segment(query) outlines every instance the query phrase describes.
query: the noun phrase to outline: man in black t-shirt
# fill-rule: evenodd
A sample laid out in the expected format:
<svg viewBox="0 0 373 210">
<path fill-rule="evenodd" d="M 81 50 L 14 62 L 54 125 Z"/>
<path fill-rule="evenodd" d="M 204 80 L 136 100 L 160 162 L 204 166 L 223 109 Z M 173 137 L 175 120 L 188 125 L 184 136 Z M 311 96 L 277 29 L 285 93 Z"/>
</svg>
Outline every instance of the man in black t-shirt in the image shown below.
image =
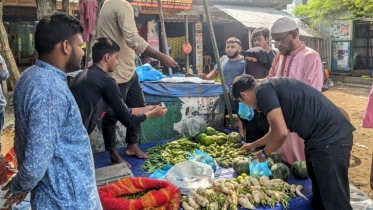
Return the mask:
<svg viewBox="0 0 373 210">
<path fill-rule="evenodd" d="M 109 72 L 113 72 L 118 64 L 117 57 L 118 57 L 119 47 L 114 41 L 107 38 L 98 38 L 94 43 L 92 49 L 93 65 L 86 70 L 78 74 L 74 79 L 70 85 L 70 89 L 76 101 L 81 113 L 83 123 L 89 134 L 92 133 L 97 124 L 102 118 L 109 107 L 113 109 L 117 118 L 124 126 L 129 127 L 137 125 L 149 118 L 155 116 L 164 116 L 168 110 L 162 106 L 148 106 L 140 108 L 128 108 L 123 101 L 118 87 L 114 79 L 107 74 Z M 114 141 L 105 141 L 105 149 L 110 152 L 110 159 L 113 164 L 124 162 L 116 150 L 115 138 Z"/>
<path fill-rule="evenodd" d="M 260 85 L 251 75 L 243 75 L 236 78 L 231 91 L 232 97 L 242 102 L 247 106 L 254 109 L 263 111 L 267 118 L 270 125 L 270 131 L 262 138 L 252 143 L 245 144 L 241 149 L 253 149 L 262 146 L 266 146 L 253 157 L 261 162 L 266 160 L 270 154 L 280 148 L 288 136 L 289 132 L 295 132 L 304 140 L 307 169 L 307 171 L 312 181 L 313 199 L 313 209 L 322 209 L 351 210 L 348 175 L 348 170 L 351 151 L 353 143 L 353 137 L 352 133 L 355 129 L 332 102 L 318 90 L 298 80 L 290 78 L 271 78 L 264 80 Z"/>
</svg>

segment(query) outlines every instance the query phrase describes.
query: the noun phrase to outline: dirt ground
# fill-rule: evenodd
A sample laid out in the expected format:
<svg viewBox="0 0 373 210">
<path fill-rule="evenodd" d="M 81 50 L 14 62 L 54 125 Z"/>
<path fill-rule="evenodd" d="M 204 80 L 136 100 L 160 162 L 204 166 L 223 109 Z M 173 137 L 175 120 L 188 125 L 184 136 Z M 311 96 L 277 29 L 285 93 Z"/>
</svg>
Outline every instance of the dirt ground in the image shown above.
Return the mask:
<svg viewBox="0 0 373 210">
<path fill-rule="evenodd" d="M 346 111 L 349 115 L 352 124 L 355 126 L 356 130 L 354 133 L 354 145 L 352 151 L 351 163 L 349 171 L 349 175 L 350 183 L 352 184 L 366 193 L 373 199 L 373 191 L 370 187 L 370 175 L 372 159 L 372 153 L 373 145 L 371 141 L 373 140 L 373 129 L 361 128 L 362 120 L 365 110 L 370 90 L 369 88 L 364 88 L 336 85 L 324 94 L 338 106 Z"/>
<path fill-rule="evenodd" d="M 373 199 L 373 191 L 370 187 L 370 176 L 373 144 L 369 141 L 373 141 L 373 129 L 365 129 L 361 127 L 363 115 L 365 110 L 370 89 L 366 88 L 337 85 L 325 92 L 325 95 L 335 103 L 339 107 L 344 109 L 349 115 L 350 119 L 356 130 L 354 133 L 354 144 L 352 152 L 351 163 L 349 173 L 350 183 L 352 184 L 366 193 Z M 14 133 L 4 130 L 1 138 L 3 146 L 2 147 L 2 154 L 5 154 L 13 145 Z M 7 119 L 5 121 L 10 121 L 13 119 Z"/>
</svg>

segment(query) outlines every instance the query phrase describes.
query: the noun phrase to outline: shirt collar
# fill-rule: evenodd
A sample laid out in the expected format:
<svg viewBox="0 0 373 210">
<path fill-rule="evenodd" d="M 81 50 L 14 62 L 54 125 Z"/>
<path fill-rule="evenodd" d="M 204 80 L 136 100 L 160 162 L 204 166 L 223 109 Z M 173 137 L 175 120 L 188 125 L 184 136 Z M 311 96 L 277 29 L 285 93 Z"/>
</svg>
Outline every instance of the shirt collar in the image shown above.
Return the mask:
<svg viewBox="0 0 373 210">
<path fill-rule="evenodd" d="M 87 69 L 89 70 L 90 69 L 99 70 L 105 73 L 106 74 L 108 73 L 106 72 L 102 69 L 102 68 L 95 64 L 92 65 L 92 66 Z"/>
<path fill-rule="evenodd" d="M 37 66 L 43 69 L 44 69 L 54 72 L 62 79 L 67 81 L 67 74 L 63 71 L 51 65 L 50 64 L 40 60 L 37 60 L 35 64 Z"/>
</svg>

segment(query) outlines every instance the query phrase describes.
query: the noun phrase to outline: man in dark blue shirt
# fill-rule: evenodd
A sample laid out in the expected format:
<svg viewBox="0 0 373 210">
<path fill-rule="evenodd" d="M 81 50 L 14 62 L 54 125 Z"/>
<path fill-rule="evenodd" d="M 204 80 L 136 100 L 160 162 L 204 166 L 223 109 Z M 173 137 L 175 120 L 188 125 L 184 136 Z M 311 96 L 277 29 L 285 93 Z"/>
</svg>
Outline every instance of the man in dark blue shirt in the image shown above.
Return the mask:
<svg viewBox="0 0 373 210">
<path fill-rule="evenodd" d="M 230 37 L 232 38 L 227 39 L 226 44 L 226 49 L 225 49 L 227 56 L 229 60 L 225 62 L 222 68 L 223 73 L 225 80 L 226 85 L 230 88 L 233 83 L 234 79 L 235 78 L 243 74 L 245 69 L 245 63 L 244 58 L 240 53 L 242 49 L 242 45 L 240 40 L 234 37 Z M 219 73 L 217 69 L 214 69 L 207 75 L 201 72 L 198 76 L 203 79 L 210 80 L 212 80 L 219 76 Z M 237 114 L 238 108 L 238 104 L 231 99 L 230 98 L 232 111 L 235 114 Z"/>
</svg>

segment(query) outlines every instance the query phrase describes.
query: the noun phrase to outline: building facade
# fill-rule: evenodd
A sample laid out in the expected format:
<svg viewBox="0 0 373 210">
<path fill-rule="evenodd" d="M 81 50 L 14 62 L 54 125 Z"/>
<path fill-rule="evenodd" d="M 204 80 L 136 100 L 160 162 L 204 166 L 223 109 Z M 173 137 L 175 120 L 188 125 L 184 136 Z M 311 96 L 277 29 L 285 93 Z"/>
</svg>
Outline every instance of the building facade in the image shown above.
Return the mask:
<svg viewBox="0 0 373 210">
<path fill-rule="evenodd" d="M 8 35 L 9 45 L 18 66 L 26 66 L 31 64 L 34 53 L 35 55 L 34 42 L 34 35 L 37 23 L 38 23 L 36 5 L 35 0 L 4 0 L 3 5 L 3 23 Z M 78 3 L 70 2 L 70 14 L 79 15 L 79 10 Z M 61 10 L 62 6 L 60 0 L 57 3 L 57 10 Z"/>
</svg>

